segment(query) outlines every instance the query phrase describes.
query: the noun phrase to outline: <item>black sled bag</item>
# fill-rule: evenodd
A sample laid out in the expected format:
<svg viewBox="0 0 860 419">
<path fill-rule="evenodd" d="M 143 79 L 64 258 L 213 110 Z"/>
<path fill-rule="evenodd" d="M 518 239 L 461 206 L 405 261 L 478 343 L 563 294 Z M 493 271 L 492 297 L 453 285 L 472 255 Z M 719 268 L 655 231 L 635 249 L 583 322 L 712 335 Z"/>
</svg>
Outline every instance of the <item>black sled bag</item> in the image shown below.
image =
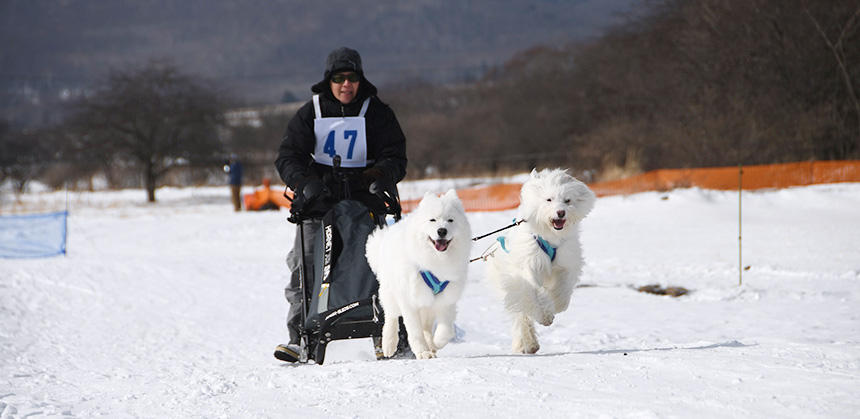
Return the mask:
<svg viewBox="0 0 860 419">
<path fill-rule="evenodd" d="M 308 284 L 311 291 L 310 300 L 305 327 L 309 329 L 323 330 L 334 323 L 360 321 L 381 322 L 377 298 L 378 283 L 374 274 L 367 263 L 365 252 L 367 238 L 376 227 L 373 217 L 368 208 L 362 202 L 351 200 L 339 201 L 323 218 L 320 232 L 314 240 L 314 275 L 312 284 Z"/>
</svg>

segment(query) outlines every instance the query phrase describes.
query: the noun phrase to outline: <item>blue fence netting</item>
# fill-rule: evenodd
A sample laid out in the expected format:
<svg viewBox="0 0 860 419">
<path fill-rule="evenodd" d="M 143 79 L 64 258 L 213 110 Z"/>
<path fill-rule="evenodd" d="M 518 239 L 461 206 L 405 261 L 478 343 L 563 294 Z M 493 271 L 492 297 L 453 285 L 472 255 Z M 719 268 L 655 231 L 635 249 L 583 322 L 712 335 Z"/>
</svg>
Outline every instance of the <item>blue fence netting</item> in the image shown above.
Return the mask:
<svg viewBox="0 0 860 419">
<path fill-rule="evenodd" d="M 68 211 L 43 214 L 11 215 L 0 215 L 0 258 L 28 258 L 49 257 L 66 253 L 67 225 Z"/>
</svg>

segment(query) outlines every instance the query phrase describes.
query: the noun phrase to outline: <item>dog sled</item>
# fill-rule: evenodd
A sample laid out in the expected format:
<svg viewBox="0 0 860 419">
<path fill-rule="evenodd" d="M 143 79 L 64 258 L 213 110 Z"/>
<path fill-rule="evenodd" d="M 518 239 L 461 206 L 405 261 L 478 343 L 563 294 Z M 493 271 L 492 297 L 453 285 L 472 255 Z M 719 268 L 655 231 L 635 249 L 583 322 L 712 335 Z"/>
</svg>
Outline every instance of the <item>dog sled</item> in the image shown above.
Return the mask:
<svg viewBox="0 0 860 419">
<path fill-rule="evenodd" d="M 359 338 L 372 338 L 376 359 L 382 359 L 381 339 L 384 317 L 378 297 L 378 283 L 365 257 L 365 246 L 367 238 L 374 229 L 384 227 L 387 223 L 387 217 L 391 215 L 396 223 L 401 217 L 401 209 L 397 187 L 392 183 L 375 182 L 369 190 L 385 203 L 385 213 L 374 213 L 363 203 L 350 198 L 348 188 L 344 187 L 337 193 L 338 201 L 321 219 L 305 216 L 300 213 L 293 213 L 288 221 L 297 225 L 301 239 L 300 258 L 301 318 L 299 363 L 312 361 L 319 365 L 324 363 L 327 345 L 332 341 Z M 321 225 L 311 244 L 306 242 L 304 232 L 306 221 L 321 220 Z M 305 255 L 309 250 L 313 249 L 313 263 L 307 267 Z M 334 173 L 346 182 L 339 170 L 339 165 L 335 164 Z"/>
</svg>

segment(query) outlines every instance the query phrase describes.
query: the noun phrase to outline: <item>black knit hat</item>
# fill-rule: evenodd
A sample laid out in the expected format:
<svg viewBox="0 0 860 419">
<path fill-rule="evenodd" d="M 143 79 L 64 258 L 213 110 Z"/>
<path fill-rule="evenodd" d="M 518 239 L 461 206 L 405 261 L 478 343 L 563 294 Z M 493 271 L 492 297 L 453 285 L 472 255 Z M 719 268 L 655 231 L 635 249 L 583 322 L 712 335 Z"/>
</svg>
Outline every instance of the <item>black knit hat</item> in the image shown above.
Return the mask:
<svg viewBox="0 0 860 419">
<path fill-rule="evenodd" d="M 324 77 L 327 81 L 331 76 L 331 75 L 340 71 L 353 71 L 363 77 L 363 72 L 361 58 L 357 51 L 346 47 L 341 47 L 331 52 L 327 57 Z"/>
<path fill-rule="evenodd" d="M 342 47 L 332 51 L 327 57 L 325 70 L 323 79 L 311 87 L 312 93 L 325 94 L 331 94 L 329 85 L 331 75 L 341 71 L 355 71 L 361 78 L 358 94 L 358 98 L 363 100 L 363 98 L 376 95 L 377 91 L 376 87 L 365 78 L 362 65 L 361 57 L 357 51 L 346 47 Z"/>
</svg>

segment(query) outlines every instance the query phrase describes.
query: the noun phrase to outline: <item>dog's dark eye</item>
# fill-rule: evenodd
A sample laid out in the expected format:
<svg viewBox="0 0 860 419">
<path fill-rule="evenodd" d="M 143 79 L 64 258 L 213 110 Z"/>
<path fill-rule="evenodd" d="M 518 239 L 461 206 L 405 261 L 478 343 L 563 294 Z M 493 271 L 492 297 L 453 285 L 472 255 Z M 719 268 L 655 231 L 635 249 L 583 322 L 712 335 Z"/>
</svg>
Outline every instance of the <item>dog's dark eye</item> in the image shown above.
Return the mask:
<svg viewBox="0 0 860 419">
<path fill-rule="evenodd" d="M 455 221 L 453 219 L 449 219 L 447 220 L 449 223 L 453 223 Z"/>
<path fill-rule="evenodd" d="M 431 219 L 428 221 L 432 222 L 436 222 L 436 219 Z"/>
<path fill-rule="evenodd" d="M 572 201 L 569 199 L 565 199 L 564 202 L 566 204 L 568 204 Z"/>
<path fill-rule="evenodd" d="M 552 202 L 552 200 L 553 199 L 549 198 L 545 200 L 548 202 Z"/>
</svg>

